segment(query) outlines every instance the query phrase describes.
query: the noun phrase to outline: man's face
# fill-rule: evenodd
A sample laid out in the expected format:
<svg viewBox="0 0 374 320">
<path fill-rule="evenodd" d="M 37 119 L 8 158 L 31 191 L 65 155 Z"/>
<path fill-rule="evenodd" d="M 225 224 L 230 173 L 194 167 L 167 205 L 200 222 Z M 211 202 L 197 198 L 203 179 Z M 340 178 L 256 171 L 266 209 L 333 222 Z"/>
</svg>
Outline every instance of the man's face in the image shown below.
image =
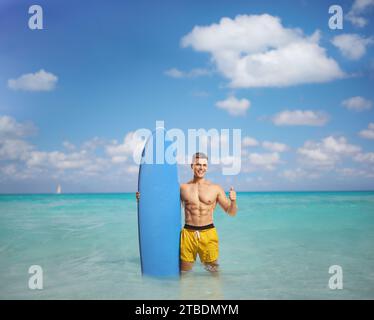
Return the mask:
<svg viewBox="0 0 374 320">
<path fill-rule="evenodd" d="M 192 163 L 192 168 L 194 175 L 195 176 L 199 178 L 203 178 L 208 168 L 208 163 L 207 159 L 196 158 L 193 164 Z"/>
</svg>

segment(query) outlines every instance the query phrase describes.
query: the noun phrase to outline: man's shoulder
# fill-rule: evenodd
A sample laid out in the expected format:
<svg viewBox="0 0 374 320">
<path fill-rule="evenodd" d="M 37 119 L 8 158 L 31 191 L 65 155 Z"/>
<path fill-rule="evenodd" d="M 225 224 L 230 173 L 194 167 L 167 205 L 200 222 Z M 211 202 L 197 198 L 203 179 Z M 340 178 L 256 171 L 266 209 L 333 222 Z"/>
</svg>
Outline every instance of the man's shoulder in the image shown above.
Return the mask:
<svg viewBox="0 0 374 320">
<path fill-rule="evenodd" d="M 222 185 L 216 184 L 212 184 L 212 185 L 217 191 L 221 191 L 224 189 L 220 186 Z"/>
<path fill-rule="evenodd" d="M 188 188 L 191 183 L 189 182 L 185 182 L 187 183 L 181 183 L 180 185 L 180 189 L 183 189 Z"/>
</svg>

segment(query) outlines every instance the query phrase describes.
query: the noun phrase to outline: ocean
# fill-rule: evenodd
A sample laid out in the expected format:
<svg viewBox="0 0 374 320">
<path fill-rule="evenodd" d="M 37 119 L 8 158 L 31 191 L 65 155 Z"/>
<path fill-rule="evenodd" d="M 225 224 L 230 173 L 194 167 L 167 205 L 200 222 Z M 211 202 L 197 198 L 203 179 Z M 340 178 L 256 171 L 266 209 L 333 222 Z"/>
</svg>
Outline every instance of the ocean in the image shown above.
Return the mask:
<svg viewBox="0 0 374 320">
<path fill-rule="evenodd" d="M 235 217 L 230 217 L 218 208 L 214 215 L 220 243 L 220 273 L 211 274 L 205 270 L 199 261 L 195 265 L 193 271 L 177 279 L 155 279 L 141 276 L 138 244 L 136 203 L 134 194 L 74 194 L 52 195 L 0 195 L 0 299 L 374 299 L 374 192 L 241 192 L 237 194 L 239 211 Z M 33 265 L 41 266 L 43 274 L 43 290 L 33 290 L 29 289 L 29 268 Z M 339 266 L 341 289 L 329 286 L 336 273 L 329 273 L 330 266 Z"/>
</svg>

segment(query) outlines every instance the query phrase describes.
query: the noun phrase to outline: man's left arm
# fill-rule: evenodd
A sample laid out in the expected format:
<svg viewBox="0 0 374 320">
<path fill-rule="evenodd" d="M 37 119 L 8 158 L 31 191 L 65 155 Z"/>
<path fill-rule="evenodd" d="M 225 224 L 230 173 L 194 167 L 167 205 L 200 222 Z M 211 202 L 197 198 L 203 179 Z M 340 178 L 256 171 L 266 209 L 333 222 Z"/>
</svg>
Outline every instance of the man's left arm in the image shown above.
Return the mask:
<svg viewBox="0 0 374 320">
<path fill-rule="evenodd" d="M 220 186 L 219 188 L 218 195 L 217 199 L 219 204 L 225 212 L 226 212 L 231 216 L 235 216 L 238 210 L 236 202 L 236 193 L 233 188 L 232 186 L 230 189 L 229 196 L 229 200 L 228 200 L 224 191 Z"/>
</svg>

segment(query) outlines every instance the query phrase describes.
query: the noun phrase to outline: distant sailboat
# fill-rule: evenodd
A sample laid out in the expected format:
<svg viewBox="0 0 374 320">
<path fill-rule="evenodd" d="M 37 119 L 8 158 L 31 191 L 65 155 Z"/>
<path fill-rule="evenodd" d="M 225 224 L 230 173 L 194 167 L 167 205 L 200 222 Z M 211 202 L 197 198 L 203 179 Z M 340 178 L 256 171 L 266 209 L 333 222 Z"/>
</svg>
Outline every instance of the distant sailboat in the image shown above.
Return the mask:
<svg viewBox="0 0 374 320">
<path fill-rule="evenodd" d="M 57 187 L 56 194 L 61 194 L 62 192 L 61 186 L 60 183 Z"/>
</svg>

